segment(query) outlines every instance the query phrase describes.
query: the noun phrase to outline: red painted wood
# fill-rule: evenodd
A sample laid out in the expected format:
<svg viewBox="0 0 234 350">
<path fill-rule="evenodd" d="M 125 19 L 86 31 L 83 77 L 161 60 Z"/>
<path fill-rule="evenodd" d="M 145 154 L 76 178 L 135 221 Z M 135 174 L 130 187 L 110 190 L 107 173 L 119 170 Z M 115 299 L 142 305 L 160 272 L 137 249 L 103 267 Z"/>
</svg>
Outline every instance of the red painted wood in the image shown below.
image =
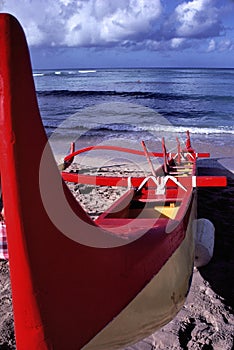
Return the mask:
<svg viewBox="0 0 234 350">
<path fill-rule="evenodd" d="M 181 147 L 180 142 L 178 137 L 176 137 L 177 145 L 177 150 L 178 156 L 177 157 L 177 161 L 180 166 L 181 162 Z"/>
<path fill-rule="evenodd" d="M 197 176 L 196 179 L 196 183 L 197 187 L 226 187 L 227 185 L 227 178 L 224 176 Z"/>
<path fill-rule="evenodd" d="M 188 150 L 192 149 L 191 145 L 190 134 L 188 129 L 186 133 L 187 134 L 186 143 L 186 150 Z"/>
<path fill-rule="evenodd" d="M 199 158 L 209 158 L 210 157 L 210 153 L 206 152 L 202 152 L 204 153 L 200 152 L 195 155 Z"/>
<path fill-rule="evenodd" d="M 6 219 L 15 324 L 17 350 L 34 349 L 79 350 L 119 313 L 157 273 L 183 240 L 189 214 L 179 223 L 173 234 L 165 234 L 162 224 L 159 228 L 149 227 L 145 235 L 130 244 L 112 248 L 95 248 L 78 243 L 67 237 L 51 220 L 42 201 L 39 182 L 39 173 L 41 165 L 41 158 L 47 139 L 39 114 L 27 45 L 23 32 L 18 22 L 10 15 L 0 14 L 0 166 L 1 179 Z M 55 181 L 62 186 L 68 204 L 77 217 L 82 219 L 77 227 L 77 234 L 85 237 L 97 227 L 86 214 L 74 198 L 67 187 L 62 181 L 50 149 L 48 149 L 48 163 L 44 170 L 51 202 L 56 215 L 63 218 L 63 207 L 54 188 Z M 97 239 L 109 240 L 110 236 L 107 232 L 99 230 Z M 121 238 L 111 236 L 116 244 L 123 243 Z M 71 223 L 66 222 L 68 231 Z M 139 229 L 136 221 L 135 228 Z"/>
<path fill-rule="evenodd" d="M 128 177 L 107 176 L 95 175 L 97 176 L 91 175 L 85 175 L 85 174 L 62 172 L 62 177 L 65 181 L 77 183 L 84 184 L 99 186 L 117 186 L 128 187 Z M 210 187 L 214 186 L 219 187 L 224 187 L 228 184 L 225 176 L 196 176 L 196 187 Z M 176 176 L 176 179 L 183 185 L 187 185 L 190 189 L 192 186 L 192 177 L 182 177 Z M 139 187 L 143 180 L 144 182 L 145 177 L 131 177 L 131 185 L 134 187 Z M 155 182 L 150 178 L 144 187 L 156 187 Z M 169 179 L 167 183 L 167 187 L 176 186 L 174 182 Z"/>
<path fill-rule="evenodd" d="M 63 159 L 66 161 L 67 161 L 71 158 L 82 153 L 98 150 L 106 150 L 115 151 L 133 154 L 143 156 L 146 154 L 142 151 L 128 148 L 118 147 L 120 146 L 102 145 L 94 145 L 96 146 L 91 146 L 80 149 L 75 151 L 75 152 L 68 155 Z M 163 155 L 162 153 L 158 152 L 149 152 L 150 157 L 151 156 L 158 157 L 162 157 Z"/>
<path fill-rule="evenodd" d="M 137 150 L 128 148 L 118 147 L 120 146 L 102 145 L 98 145 L 94 146 L 91 146 L 80 149 L 73 152 L 68 155 L 64 158 L 64 162 L 68 162 L 76 156 L 83 153 L 91 151 L 100 150 L 105 150 L 121 152 L 139 155 L 140 156 L 145 156 L 145 155 L 144 151 Z M 160 152 L 148 152 L 149 157 L 164 157 L 164 153 Z M 195 157 L 202 158 L 206 158 L 210 156 L 210 154 L 208 153 L 195 153 Z M 167 156 L 174 157 L 176 156 L 176 153 L 166 153 Z"/>
<path fill-rule="evenodd" d="M 64 170 L 69 167 L 72 163 L 74 159 L 74 157 L 70 157 L 66 162 L 65 159 L 63 165 L 63 170 Z M 70 146 L 70 154 L 74 153 L 75 151 L 75 144 L 73 141 Z"/>
<path fill-rule="evenodd" d="M 146 146 L 144 141 L 142 139 L 141 144 L 143 148 L 144 152 L 144 153 L 148 162 L 150 168 L 153 176 L 156 176 L 155 170 L 153 166 L 152 162 L 150 158 L 149 153 Z"/>
<path fill-rule="evenodd" d="M 165 141 L 164 136 L 162 139 L 163 158 L 163 165 L 164 173 L 167 174 L 168 172 L 168 164 L 169 166 L 168 159 L 168 154 L 166 150 Z"/>
</svg>

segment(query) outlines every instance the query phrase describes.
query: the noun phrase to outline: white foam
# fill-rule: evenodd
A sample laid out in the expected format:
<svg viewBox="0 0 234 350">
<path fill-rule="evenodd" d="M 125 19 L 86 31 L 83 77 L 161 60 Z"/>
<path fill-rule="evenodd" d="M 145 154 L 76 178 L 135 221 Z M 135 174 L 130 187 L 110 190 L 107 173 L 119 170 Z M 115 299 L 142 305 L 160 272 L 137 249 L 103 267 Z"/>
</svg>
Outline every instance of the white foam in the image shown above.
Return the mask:
<svg viewBox="0 0 234 350">
<path fill-rule="evenodd" d="M 218 128 L 194 127 L 186 126 L 164 125 L 158 125 L 156 126 L 149 126 L 145 127 L 143 126 L 139 127 L 143 130 L 148 131 L 158 131 L 184 133 L 189 129 L 190 133 L 193 134 L 203 134 L 207 135 L 214 134 L 229 134 L 234 135 L 234 130 L 222 127 Z"/>
<path fill-rule="evenodd" d="M 82 74 L 92 73 L 96 73 L 96 70 L 79 70 L 78 72 Z"/>
<path fill-rule="evenodd" d="M 42 73 L 33 73 L 33 75 L 34 77 L 39 76 L 44 76 L 44 74 Z"/>
</svg>

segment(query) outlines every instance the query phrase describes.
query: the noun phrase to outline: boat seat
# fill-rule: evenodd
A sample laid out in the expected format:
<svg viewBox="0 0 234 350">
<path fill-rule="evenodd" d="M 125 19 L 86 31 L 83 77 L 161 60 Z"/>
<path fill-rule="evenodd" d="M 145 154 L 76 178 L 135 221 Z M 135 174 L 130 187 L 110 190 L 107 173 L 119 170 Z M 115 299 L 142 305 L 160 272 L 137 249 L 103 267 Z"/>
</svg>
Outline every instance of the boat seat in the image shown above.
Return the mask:
<svg viewBox="0 0 234 350">
<path fill-rule="evenodd" d="M 165 202 L 163 203 L 168 202 L 180 202 L 185 198 L 180 197 L 176 198 L 178 197 L 167 198 L 167 197 L 165 198 L 154 198 L 150 199 L 144 198 L 137 200 L 140 202 L 155 202 L 160 203 Z"/>
<path fill-rule="evenodd" d="M 192 164 L 184 163 L 186 164 L 176 165 L 169 165 L 170 168 L 179 168 L 177 169 L 182 168 L 193 168 L 193 164 Z"/>
<path fill-rule="evenodd" d="M 168 174 L 176 177 L 186 177 L 190 174 L 188 173 L 170 173 Z"/>
</svg>

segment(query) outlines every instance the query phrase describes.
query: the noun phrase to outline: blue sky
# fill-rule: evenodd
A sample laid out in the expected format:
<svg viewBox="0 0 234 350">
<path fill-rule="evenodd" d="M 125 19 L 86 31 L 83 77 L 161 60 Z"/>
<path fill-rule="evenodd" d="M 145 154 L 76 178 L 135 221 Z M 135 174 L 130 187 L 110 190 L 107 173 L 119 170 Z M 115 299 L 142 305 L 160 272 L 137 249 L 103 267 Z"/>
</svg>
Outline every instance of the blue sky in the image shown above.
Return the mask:
<svg viewBox="0 0 234 350">
<path fill-rule="evenodd" d="M 234 0 L 105 0 L 0 0 L 0 12 L 9 12 L 17 17 L 24 29 L 29 46 L 34 69 L 47 68 L 72 68 L 141 67 L 234 67 Z"/>
</svg>

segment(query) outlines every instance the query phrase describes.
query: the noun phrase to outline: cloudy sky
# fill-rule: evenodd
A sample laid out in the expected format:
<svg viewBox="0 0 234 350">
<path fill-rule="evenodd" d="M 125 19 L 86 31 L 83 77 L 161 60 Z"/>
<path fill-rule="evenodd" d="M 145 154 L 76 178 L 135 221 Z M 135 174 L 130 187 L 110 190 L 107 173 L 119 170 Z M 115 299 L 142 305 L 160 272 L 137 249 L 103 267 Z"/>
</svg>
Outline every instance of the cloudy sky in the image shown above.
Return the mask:
<svg viewBox="0 0 234 350">
<path fill-rule="evenodd" d="M 0 0 L 0 12 L 9 12 L 16 16 L 24 28 L 29 45 L 34 68 L 88 68 L 113 67 L 234 67 L 234 0 L 228 0 Z"/>
</svg>

